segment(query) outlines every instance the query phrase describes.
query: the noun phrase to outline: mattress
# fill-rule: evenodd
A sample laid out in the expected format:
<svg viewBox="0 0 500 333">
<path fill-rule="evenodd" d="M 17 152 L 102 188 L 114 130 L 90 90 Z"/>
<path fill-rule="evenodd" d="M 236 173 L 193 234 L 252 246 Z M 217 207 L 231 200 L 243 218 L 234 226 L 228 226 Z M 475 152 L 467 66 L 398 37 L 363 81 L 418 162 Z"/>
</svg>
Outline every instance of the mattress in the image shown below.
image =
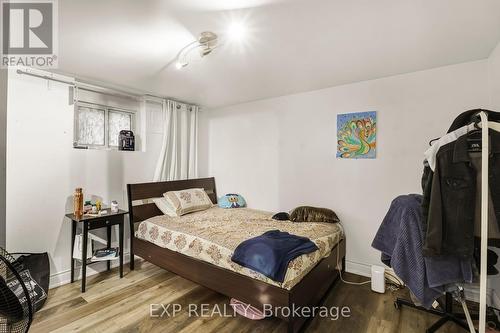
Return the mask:
<svg viewBox="0 0 500 333">
<path fill-rule="evenodd" d="M 329 256 L 331 251 L 343 237 L 341 224 L 303 222 L 299 223 L 272 220 L 272 213 L 245 208 L 233 209 L 223 209 L 215 206 L 204 211 L 192 213 L 179 217 L 157 216 L 141 222 L 136 232 L 136 237 L 154 244 L 215 265 L 258 280 L 289 290 L 299 282 L 322 259 Z M 243 241 L 261 235 L 267 231 L 276 229 L 300 236 L 307 237 L 317 245 L 320 250 L 297 257 L 290 263 L 283 283 L 274 281 L 257 272 L 239 265 L 231 261 L 234 250 Z"/>
</svg>

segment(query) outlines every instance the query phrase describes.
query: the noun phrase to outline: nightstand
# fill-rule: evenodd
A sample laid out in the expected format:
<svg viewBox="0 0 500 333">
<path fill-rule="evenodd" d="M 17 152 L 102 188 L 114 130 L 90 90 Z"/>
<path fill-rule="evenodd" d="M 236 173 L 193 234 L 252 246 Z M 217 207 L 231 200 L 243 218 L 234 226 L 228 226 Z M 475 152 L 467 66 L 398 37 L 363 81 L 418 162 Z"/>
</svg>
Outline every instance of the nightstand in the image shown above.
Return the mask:
<svg viewBox="0 0 500 333">
<path fill-rule="evenodd" d="M 71 220 L 72 227 L 71 230 L 71 283 L 74 283 L 74 269 L 75 263 L 78 259 L 73 258 L 74 245 L 78 224 L 82 227 L 82 260 L 79 260 L 82 264 L 82 274 L 81 291 L 85 293 L 86 283 L 86 269 L 87 265 L 97 263 L 103 261 L 92 261 L 91 259 L 87 259 L 87 244 L 89 231 L 106 227 L 107 231 L 107 247 L 111 248 L 111 230 L 112 226 L 117 225 L 119 226 L 119 266 L 120 278 L 123 278 L 123 259 L 124 217 L 128 212 L 120 209 L 117 213 L 110 213 L 99 216 L 90 216 L 84 215 L 81 219 L 76 218 L 73 213 L 64 215 Z M 109 271 L 111 264 L 111 260 L 107 260 L 107 268 Z"/>
</svg>

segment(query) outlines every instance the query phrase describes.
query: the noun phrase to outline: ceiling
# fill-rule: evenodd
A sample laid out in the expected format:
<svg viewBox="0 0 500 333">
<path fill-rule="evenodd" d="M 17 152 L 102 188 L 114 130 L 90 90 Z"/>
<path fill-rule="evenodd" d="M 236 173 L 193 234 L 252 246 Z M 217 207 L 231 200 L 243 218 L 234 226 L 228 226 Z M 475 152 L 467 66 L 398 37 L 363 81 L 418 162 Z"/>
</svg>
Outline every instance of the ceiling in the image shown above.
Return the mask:
<svg viewBox="0 0 500 333">
<path fill-rule="evenodd" d="M 500 1 L 493 0 L 239 0 L 60 0 L 59 5 L 59 72 L 188 101 L 210 108 L 338 85 L 486 58 L 500 39 Z M 174 59 L 179 50 L 194 39 L 200 32 L 208 30 L 218 33 L 224 40 L 227 25 L 234 21 L 243 22 L 247 29 L 247 37 L 241 42 L 226 42 L 211 55 L 193 63 L 181 70 L 175 68 Z"/>
</svg>

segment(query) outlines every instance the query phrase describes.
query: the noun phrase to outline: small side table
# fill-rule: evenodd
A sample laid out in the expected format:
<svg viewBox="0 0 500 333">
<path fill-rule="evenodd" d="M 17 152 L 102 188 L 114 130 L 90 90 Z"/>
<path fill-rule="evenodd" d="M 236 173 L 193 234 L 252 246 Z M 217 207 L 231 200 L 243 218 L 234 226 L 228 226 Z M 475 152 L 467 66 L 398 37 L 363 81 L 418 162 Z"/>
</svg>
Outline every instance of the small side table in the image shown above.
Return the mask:
<svg viewBox="0 0 500 333">
<path fill-rule="evenodd" d="M 74 244 L 78 225 L 81 224 L 83 229 L 82 238 L 82 274 L 81 291 L 85 293 L 86 283 L 86 269 L 87 265 L 103 261 L 92 261 L 87 259 L 87 251 L 88 235 L 89 231 L 105 227 L 107 228 L 107 247 L 111 248 L 111 227 L 115 225 L 119 225 L 119 266 L 120 278 L 123 278 L 123 259 L 124 217 L 128 212 L 120 209 L 117 213 L 110 213 L 99 216 L 84 216 L 79 219 L 73 214 L 66 214 L 65 216 L 70 219 L 72 224 L 71 233 L 71 283 L 74 283 L 74 268 L 76 259 L 73 258 Z M 107 268 L 109 271 L 111 264 L 111 260 L 107 260 Z"/>
</svg>

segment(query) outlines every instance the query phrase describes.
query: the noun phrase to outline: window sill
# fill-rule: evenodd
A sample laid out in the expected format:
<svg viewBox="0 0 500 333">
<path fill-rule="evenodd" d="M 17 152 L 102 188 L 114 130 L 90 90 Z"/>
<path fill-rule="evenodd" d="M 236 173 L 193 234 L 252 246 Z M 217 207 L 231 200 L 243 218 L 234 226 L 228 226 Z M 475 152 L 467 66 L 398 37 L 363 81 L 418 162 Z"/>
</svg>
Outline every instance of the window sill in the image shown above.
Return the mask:
<svg viewBox="0 0 500 333">
<path fill-rule="evenodd" d="M 83 146 L 73 146 L 73 149 L 80 150 L 86 150 L 105 151 L 110 151 L 125 152 L 125 153 L 129 152 L 133 153 L 134 152 L 143 152 L 140 150 L 119 150 L 118 148 L 114 147 L 115 148 L 109 147 L 101 147 Z"/>
</svg>

